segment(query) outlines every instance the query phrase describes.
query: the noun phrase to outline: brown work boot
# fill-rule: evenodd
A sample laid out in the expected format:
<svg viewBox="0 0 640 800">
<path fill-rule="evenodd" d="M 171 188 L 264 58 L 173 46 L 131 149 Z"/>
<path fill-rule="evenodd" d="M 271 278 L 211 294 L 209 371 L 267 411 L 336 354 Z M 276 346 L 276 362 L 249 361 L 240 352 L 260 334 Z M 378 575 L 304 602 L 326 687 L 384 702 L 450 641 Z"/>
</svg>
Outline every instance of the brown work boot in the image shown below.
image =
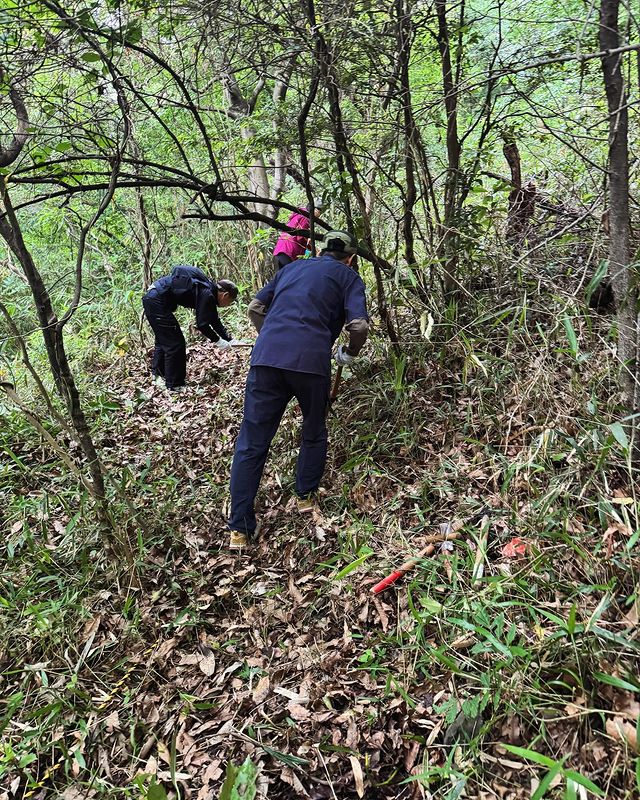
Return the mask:
<svg viewBox="0 0 640 800">
<path fill-rule="evenodd" d="M 305 498 L 297 497 L 297 508 L 298 512 L 303 514 L 310 513 L 314 512 L 318 507 L 315 498 L 311 496 Z"/>
<path fill-rule="evenodd" d="M 256 528 L 254 532 L 243 532 L 235 530 L 230 530 L 229 550 L 237 551 L 246 550 L 256 544 L 262 527 L 261 521 L 257 521 Z"/>
<path fill-rule="evenodd" d="M 230 530 L 229 550 L 243 550 L 250 546 L 250 539 L 245 533 L 234 530 Z"/>
</svg>

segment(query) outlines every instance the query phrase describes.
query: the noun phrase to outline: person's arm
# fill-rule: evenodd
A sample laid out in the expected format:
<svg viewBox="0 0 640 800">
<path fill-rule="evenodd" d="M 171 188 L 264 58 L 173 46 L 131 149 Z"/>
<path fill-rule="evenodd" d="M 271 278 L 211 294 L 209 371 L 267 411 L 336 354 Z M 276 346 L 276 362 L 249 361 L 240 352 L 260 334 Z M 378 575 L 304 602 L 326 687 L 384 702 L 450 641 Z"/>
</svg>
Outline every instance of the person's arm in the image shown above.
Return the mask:
<svg viewBox="0 0 640 800">
<path fill-rule="evenodd" d="M 248 310 L 248 315 L 251 322 L 258 333 L 260 333 L 267 311 L 267 307 L 256 298 L 255 298 L 249 303 Z"/>
<path fill-rule="evenodd" d="M 368 336 L 369 324 L 367 319 L 363 318 L 357 318 L 346 324 L 345 329 L 349 335 L 349 342 L 345 350 L 349 356 L 357 356 L 363 347 Z"/>
<path fill-rule="evenodd" d="M 365 343 L 368 335 L 369 321 L 366 305 L 366 299 L 364 283 L 359 276 L 355 276 L 355 280 L 352 281 L 345 294 L 344 308 L 346 321 L 345 328 L 349 335 L 349 343 L 344 350 L 350 356 L 354 357 L 358 355 Z"/>
<path fill-rule="evenodd" d="M 278 276 L 277 276 L 261 289 L 250 303 L 248 307 L 248 315 L 251 322 L 259 334 L 270 305 L 273 299 Z"/>
<path fill-rule="evenodd" d="M 196 325 L 199 331 L 212 342 L 217 342 L 220 338 L 229 341 L 233 338 L 222 323 L 218 314 L 216 298 L 211 290 L 207 287 L 198 287 L 196 301 Z"/>
</svg>

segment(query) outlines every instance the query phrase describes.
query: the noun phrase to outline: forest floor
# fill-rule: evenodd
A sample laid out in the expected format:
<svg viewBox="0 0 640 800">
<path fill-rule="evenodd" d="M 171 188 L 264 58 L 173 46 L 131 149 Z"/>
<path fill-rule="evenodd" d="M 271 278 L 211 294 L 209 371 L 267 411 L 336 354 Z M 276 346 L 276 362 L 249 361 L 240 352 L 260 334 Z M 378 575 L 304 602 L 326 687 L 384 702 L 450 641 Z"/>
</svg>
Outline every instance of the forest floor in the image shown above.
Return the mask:
<svg viewBox="0 0 640 800">
<path fill-rule="evenodd" d="M 150 384 L 142 352 L 132 352 L 96 371 L 110 423 L 98 437 L 105 464 L 129 506 L 118 515 L 137 552 L 139 578 L 113 582 L 100 545 L 81 542 L 73 509 L 36 511 L 37 479 L 25 491 L 24 514 L 12 521 L 2 624 L 1 798 L 171 797 L 218 800 L 229 764 L 241 767 L 262 798 L 424 798 L 637 797 L 640 790 L 638 649 L 638 515 L 635 488 L 626 465 L 624 434 L 609 411 L 611 363 L 607 356 L 580 359 L 559 330 L 527 333 L 521 342 L 506 318 L 484 342 L 460 335 L 439 353 L 393 360 L 376 345 L 345 379 L 330 424 L 330 456 L 318 512 L 311 517 L 297 514 L 292 491 L 299 417 L 292 404 L 273 444 L 258 505 L 265 526 L 258 547 L 244 554 L 227 551 L 228 468 L 241 417 L 248 351 L 221 354 L 204 342 L 190 346 L 189 391 L 175 397 Z M 467 522 L 452 549 L 426 559 L 410 574 L 378 597 L 370 593 L 373 584 L 422 547 L 425 537 L 456 521 Z M 603 331 L 573 321 L 580 347 L 602 341 Z M 19 456 L 44 461 L 37 449 Z"/>
</svg>

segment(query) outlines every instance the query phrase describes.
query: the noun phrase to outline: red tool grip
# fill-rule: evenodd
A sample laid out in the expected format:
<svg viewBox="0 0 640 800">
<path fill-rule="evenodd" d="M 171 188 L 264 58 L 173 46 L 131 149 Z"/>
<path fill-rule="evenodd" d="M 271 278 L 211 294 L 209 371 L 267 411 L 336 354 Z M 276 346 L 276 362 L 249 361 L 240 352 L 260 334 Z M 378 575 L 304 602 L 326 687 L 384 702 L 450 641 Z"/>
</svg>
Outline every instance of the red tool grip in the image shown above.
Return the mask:
<svg viewBox="0 0 640 800">
<path fill-rule="evenodd" d="M 373 593 L 377 594 L 381 592 L 390 586 L 394 583 L 406 573 L 402 570 L 396 570 L 374 586 L 372 589 Z"/>
</svg>

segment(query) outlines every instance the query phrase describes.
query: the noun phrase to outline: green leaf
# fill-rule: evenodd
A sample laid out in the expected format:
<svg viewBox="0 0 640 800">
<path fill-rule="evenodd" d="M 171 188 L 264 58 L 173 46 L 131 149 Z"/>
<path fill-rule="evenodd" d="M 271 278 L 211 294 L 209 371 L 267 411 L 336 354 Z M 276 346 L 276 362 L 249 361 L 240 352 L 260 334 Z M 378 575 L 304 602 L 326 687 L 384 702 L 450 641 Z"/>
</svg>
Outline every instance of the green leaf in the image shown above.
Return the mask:
<svg viewBox="0 0 640 800">
<path fill-rule="evenodd" d="M 443 607 L 441 603 L 434 599 L 427 596 L 423 596 L 425 597 L 421 597 L 419 601 L 421 606 L 430 614 L 438 614 L 442 611 Z"/>
<path fill-rule="evenodd" d="M 594 292 L 600 284 L 608 271 L 608 260 L 602 260 L 586 288 L 586 296 L 587 302 L 589 302 Z"/>
<path fill-rule="evenodd" d="M 608 426 L 617 443 L 618 443 L 626 453 L 629 449 L 629 441 L 625 430 L 621 423 L 617 422 Z"/>
<path fill-rule="evenodd" d="M 38 758 L 37 754 L 30 752 L 21 757 L 19 761 L 19 767 L 22 769 L 27 766 Z"/>
<path fill-rule="evenodd" d="M 335 580 L 340 580 L 348 575 L 356 569 L 373 554 L 371 553 L 366 553 L 361 556 L 346 566 L 335 575 Z"/>
<path fill-rule="evenodd" d="M 228 762 L 226 770 L 225 780 L 221 789 L 219 800 L 231 800 L 232 796 L 231 794 L 238 771 L 238 768 L 235 767 L 232 762 Z"/>
<path fill-rule="evenodd" d="M 570 349 L 571 353 L 574 358 L 578 355 L 578 341 L 571 320 L 569 316 L 565 314 L 562 321 L 569 341 Z"/>
<path fill-rule="evenodd" d="M 446 654 L 440 649 L 431 650 L 430 656 L 448 669 L 457 674 L 462 674 L 459 663 L 457 661 Z M 441 647 L 444 648 L 445 644 Z"/>
<path fill-rule="evenodd" d="M 556 764 L 545 776 L 539 784 L 535 792 L 531 797 L 531 800 L 542 800 L 544 797 L 547 790 L 549 789 L 552 782 L 561 770 L 561 765 Z"/>
<path fill-rule="evenodd" d="M 608 684 L 625 691 L 640 692 L 640 685 L 630 683 L 630 682 L 612 675 L 609 675 L 605 673 L 598 672 L 594 673 L 594 677 L 602 683 Z"/>
<path fill-rule="evenodd" d="M 140 22 L 136 21 L 135 22 L 129 23 L 123 31 L 125 40 L 127 44 L 136 44 L 141 41 L 142 37 L 142 28 Z"/>
<path fill-rule="evenodd" d="M 540 608 L 536 610 L 545 617 L 559 626 L 565 630 L 566 630 L 566 621 L 560 617 L 545 609 Z"/>
<path fill-rule="evenodd" d="M 288 766 L 306 766 L 310 763 L 308 760 L 291 754 L 285 753 L 260 743 L 260 747 L 269 755 L 275 759 L 284 763 Z"/>
<path fill-rule="evenodd" d="M 617 634 L 612 631 L 595 626 L 590 629 L 591 633 L 595 634 L 598 638 L 614 642 L 624 648 L 632 649 L 636 651 L 640 650 L 640 646 L 637 642 L 622 635 Z"/>
<path fill-rule="evenodd" d="M 567 623 L 567 630 L 571 636 L 574 634 L 576 626 L 577 605 L 575 602 L 571 607 Z"/>
<path fill-rule="evenodd" d="M 147 791 L 147 800 L 167 800 L 167 795 L 166 791 L 161 784 L 155 782 L 151 785 L 150 785 Z"/>
<path fill-rule="evenodd" d="M 511 649 L 507 647 L 501 642 L 487 629 L 479 625 L 474 624 L 458 618 L 452 618 L 450 621 L 454 624 L 469 630 L 473 631 L 477 634 L 482 635 L 489 642 L 501 653 L 510 659 L 513 655 Z"/>
<path fill-rule="evenodd" d="M 513 754 L 547 767 L 551 769 L 555 767 L 560 768 L 556 761 L 540 753 L 524 748 L 506 744 L 503 745 L 506 750 Z"/>
<path fill-rule="evenodd" d="M 257 791 L 256 786 L 256 782 L 258 770 L 249 757 L 247 757 L 239 769 L 234 786 L 234 791 L 233 800 L 254 800 Z"/>
<path fill-rule="evenodd" d="M 101 56 L 99 54 L 92 51 L 89 51 L 82 54 L 81 57 L 82 60 L 87 63 L 93 63 L 97 62 L 101 60 Z"/>
<path fill-rule="evenodd" d="M 599 797 L 604 797 L 604 792 L 594 783 L 591 780 L 577 772 L 572 770 L 566 770 L 564 774 L 567 778 L 584 787 L 594 794 Z"/>
</svg>

